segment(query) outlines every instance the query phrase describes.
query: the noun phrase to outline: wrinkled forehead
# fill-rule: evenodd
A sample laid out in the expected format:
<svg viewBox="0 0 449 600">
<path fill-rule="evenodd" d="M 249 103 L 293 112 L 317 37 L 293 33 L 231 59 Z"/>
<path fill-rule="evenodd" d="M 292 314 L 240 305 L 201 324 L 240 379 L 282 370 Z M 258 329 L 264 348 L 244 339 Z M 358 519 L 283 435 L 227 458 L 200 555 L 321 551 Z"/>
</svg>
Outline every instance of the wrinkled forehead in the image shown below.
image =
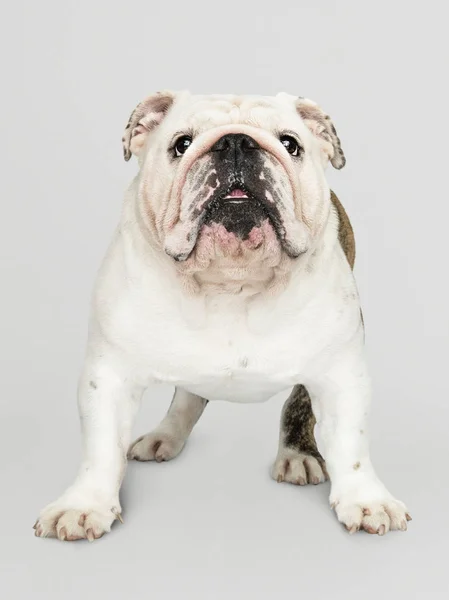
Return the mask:
<svg viewBox="0 0 449 600">
<path fill-rule="evenodd" d="M 293 128 L 302 123 L 295 109 L 294 103 L 283 97 L 259 96 L 211 95 L 195 96 L 185 95 L 178 99 L 172 113 L 171 125 L 175 127 L 175 122 L 180 127 L 189 128 L 196 133 L 201 133 L 209 129 L 225 125 L 240 124 L 249 125 L 273 131 L 278 131 L 289 127 Z"/>
</svg>

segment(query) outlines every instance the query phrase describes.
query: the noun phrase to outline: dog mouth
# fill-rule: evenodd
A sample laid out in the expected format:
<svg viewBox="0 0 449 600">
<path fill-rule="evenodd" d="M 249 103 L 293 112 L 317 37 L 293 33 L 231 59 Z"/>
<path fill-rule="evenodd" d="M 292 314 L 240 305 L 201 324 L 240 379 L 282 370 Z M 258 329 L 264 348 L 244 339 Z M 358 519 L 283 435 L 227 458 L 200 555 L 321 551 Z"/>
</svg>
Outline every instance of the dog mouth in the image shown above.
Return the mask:
<svg viewBox="0 0 449 600">
<path fill-rule="evenodd" d="M 255 194 L 240 182 L 236 182 L 224 190 L 219 190 L 210 201 L 204 211 L 201 221 L 201 225 L 220 224 L 230 233 L 234 234 L 243 241 L 247 239 L 255 228 L 261 227 L 263 223 L 268 221 L 273 228 L 281 244 L 285 236 L 278 209 L 267 199 Z"/>
<path fill-rule="evenodd" d="M 249 197 L 247 193 L 242 189 L 237 187 L 231 190 L 224 196 L 224 200 L 228 200 L 233 203 L 239 203 L 249 199 Z"/>
<path fill-rule="evenodd" d="M 196 192 L 190 204 L 190 215 L 177 223 L 166 236 L 164 248 L 166 253 L 177 262 L 187 261 L 197 248 L 201 248 L 200 253 L 203 257 L 205 245 L 213 231 L 218 246 L 230 245 L 234 248 L 240 248 L 245 251 L 263 246 L 267 252 L 276 252 L 275 245 L 279 246 L 289 258 L 296 259 L 307 250 L 308 235 L 303 224 L 288 212 L 276 188 L 271 186 L 269 177 L 258 177 L 253 186 L 247 184 L 243 177 L 234 176 L 228 177 L 227 185 L 219 184 L 220 174 L 213 173 L 203 185 L 205 198 L 202 200 Z M 255 177 L 244 176 L 248 181 Z"/>
</svg>

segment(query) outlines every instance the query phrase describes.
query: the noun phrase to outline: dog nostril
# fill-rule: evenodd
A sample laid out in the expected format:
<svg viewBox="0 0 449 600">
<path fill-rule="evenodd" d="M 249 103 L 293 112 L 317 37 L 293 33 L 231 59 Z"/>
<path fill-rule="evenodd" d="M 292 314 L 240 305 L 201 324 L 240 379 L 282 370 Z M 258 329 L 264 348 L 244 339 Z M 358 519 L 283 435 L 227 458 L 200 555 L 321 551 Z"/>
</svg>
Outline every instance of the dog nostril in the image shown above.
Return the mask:
<svg viewBox="0 0 449 600">
<path fill-rule="evenodd" d="M 258 146 L 256 142 L 252 138 L 248 136 L 244 136 L 241 140 L 241 145 L 240 143 L 241 148 L 244 152 L 256 149 Z"/>
<path fill-rule="evenodd" d="M 225 135 L 216 142 L 211 149 L 212 151 L 219 152 L 227 153 L 232 150 L 232 149 L 234 145 L 234 139 L 229 135 Z"/>
<path fill-rule="evenodd" d="M 215 152 L 219 152 L 228 151 L 229 149 L 229 142 L 226 137 L 224 137 L 220 139 L 212 146 L 211 150 Z"/>
</svg>

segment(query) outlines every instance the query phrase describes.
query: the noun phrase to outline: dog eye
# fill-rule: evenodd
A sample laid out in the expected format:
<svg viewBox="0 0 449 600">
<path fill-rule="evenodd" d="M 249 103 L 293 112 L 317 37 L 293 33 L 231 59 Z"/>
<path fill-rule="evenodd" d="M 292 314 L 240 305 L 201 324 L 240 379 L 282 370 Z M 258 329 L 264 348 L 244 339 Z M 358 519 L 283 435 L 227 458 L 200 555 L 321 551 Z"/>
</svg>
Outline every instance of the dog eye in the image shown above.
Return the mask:
<svg viewBox="0 0 449 600">
<path fill-rule="evenodd" d="M 186 135 L 179 138 L 178 139 L 175 144 L 174 147 L 175 156 L 178 157 L 184 154 L 192 142 L 192 138 L 191 137 Z"/>
<path fill-rule="evenodd" d="M 300 147 L 297 141 L 292 137 L 288 135 L 284 135 L 280 137 L 280 140 L 284 147 L 286 148 L 287 152 L 293 156 L 298 156 L 300 151 Z"/>
</svg>

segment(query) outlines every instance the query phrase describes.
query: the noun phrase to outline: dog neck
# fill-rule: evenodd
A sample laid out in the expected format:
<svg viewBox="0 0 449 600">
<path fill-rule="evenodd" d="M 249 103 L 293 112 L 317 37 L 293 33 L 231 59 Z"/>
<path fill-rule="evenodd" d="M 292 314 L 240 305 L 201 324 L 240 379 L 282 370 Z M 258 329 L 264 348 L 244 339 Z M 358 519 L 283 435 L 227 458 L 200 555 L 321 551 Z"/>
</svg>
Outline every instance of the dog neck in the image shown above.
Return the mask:
<svg viewBox="0 0 449 600">
<path fill-rule="evenodd" d="M 193 293 L 209 295 L 220 294 L 230 294 L 245 297 L 253 296 L 262 292 L 275 293 L 283 288 L 288 284 L 293 266 L 291 259 L 284 254 L 279 261 L 271 265 L 263 261 L 259 261 L 237 264 L 231 259 L 221 257 L 211 261 L 205 269 L 197 269 L 182 264 L 177 266 L 178 274 L 185 288 Z"/>
</svg>

